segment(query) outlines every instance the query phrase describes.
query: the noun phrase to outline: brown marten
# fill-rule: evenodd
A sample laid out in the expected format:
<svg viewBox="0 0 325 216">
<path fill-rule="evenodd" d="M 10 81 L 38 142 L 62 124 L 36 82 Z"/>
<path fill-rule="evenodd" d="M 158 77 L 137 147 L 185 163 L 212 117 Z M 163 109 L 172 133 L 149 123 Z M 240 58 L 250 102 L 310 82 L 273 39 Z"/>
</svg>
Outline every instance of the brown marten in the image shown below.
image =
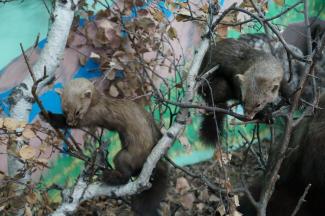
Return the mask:
<svg viewBox="0 0 325 216">
<path fill-rule="evenodd" d="M 232 39 L 224 39 L 214 44 L 210 47 L 203 60 L 199 73 L 199 75 L 202 75 L 218 64 L 220 66 L 217 70 L 207 77 L 207 81 L 202 84 L 198 91 L 208 105 L 226 108 L 226 101 L 232 99 L 238 100 L 243 104 L 245 113 L 248 119 L 252 119 L 256 113 L 263 109 L 268 103 L 272 102 L 277 98 L 281 82 L 284 74 L 281 63 L 270 53 L 254 49 L 244 41 Z M 217 131 L 215 120 L 216 118 L 219 128 L 221 128 L 224 115 L 220 113 L 208 112 L 204 117 L 201 127 L 201 137 L 207 143 L 214 143 L 218 140 Z"/>
<path fill-rule="evenodd" d="M 271 198 L 267 210 L 267 215 L 274 216 L 286 216 L 291 215 L 294 209 L 308 184 L 312 185 L 305 199 L 307 201 L 303 203 L 297 215 L 298 216 L 306 216 L 323 215 L 325 211 L 324 199 L 325 189 L 325 111 L 322 109 L 318 109 L 314 116 L 304 118 L 295 129 L 292 134 L 289 146 L 290 149 L 287 154 L 280 169 L 279 174 L 280 178 L 276 184 L 273 196 Z M 245 196 L 240 202 L 239 211 L 248 216 L 253 216 L 257 214 L 254 208 Z M 252 185 L 251 190 L 256 199 L 257 197 L 258 199 L 261 188 L 262 181 L 260 179 Z M 319 108 L 325 108 L 325 93 L 320 97 Z"/>
<path fill-rule="evenodd" d="M 287 101 L 290 101 L 291 97 L 298 87 L 298 83 L 304 72 L 305 68 L 305 63 L 291 58 L 291 70 L 290 72 L 287 53 L 284 47 L 277 37 L 269 37 L 263 33 L 258 34 L 242 34 L 238 40 L 244 41 L 249 44 L 252 48 L 271 53 L 281 62 L 284 72 L 284 77 L 280 86 L 280 96 Z M 306 29 L 304 26 L 304 22 L 300 23 L 290 24 L 287 29 L 283 32 L 283 36 L 287 43 L 289 48 L 295 53 L 301 56 L 307 55 L 306 33 Z M 325 87 L 325 59 L 324 55 L 318 55 L 316 59 L 315 72 L 317 86 L 323 91 Z M 324 34 L 325 28 L 324 26 L 325 22 L 314 18 L 310 18 L 312 38 L 313 44 L 313 49 L 316 47 L 315 43 L 319 42 L 320 37 Z M 311 103 L 314 101 L 314 91 L 311 77 L 308 77 L 307 83 L 302 93 L 302 99 Z"/>
<path fill-rule="evenodd" d="M 303 20 L 302 22 L 289 24 L 289 26 L 283 31 L 282 35 L 286 42 L 297 47 L 301 50 L 304 55 L 307 55 L 307 39 L 306 41 L 307 35 L 307 29 Z M 310 17 L 309 20 L 310 27 L 311 31 L 312 43 L 312 49 L 316 49 L 315 48 L 317 44 L 317 40 L 319 40 L 325 32 L 325 21 L 322 20 L 317 17 Z"/>
<path fill-rule="evenodd" d="M 72 127 L 76 128 L 83 127 L 101 127 L 118 132 L 122 144 L 122 148 L 114 158 L 115 170 L 104 171 L 104 181 L 110 185 L 122 185 L 127 183 L 132 176 L 136 176 L 140 173 L 141 169 L 152 149 L 161 137 L 161 133 L 152 116 L 142 107 L 133 101 L 124 99 L 117 99 L 101 94 L 89 80 L 81 78 L 73 80 L 66 84 L 61 94 L 62 104 L 64 115 L 59 115 L 50 113 L 50 121 L 57 127 Z M 160 202 L 165 195 L 167 187 L 167 165 L 161 160 L 154 171 L 152 183 L 152 188 L 134 196 L 131 204 L 134 211 L 140 215 L 157 215 Z"/>
</svg>

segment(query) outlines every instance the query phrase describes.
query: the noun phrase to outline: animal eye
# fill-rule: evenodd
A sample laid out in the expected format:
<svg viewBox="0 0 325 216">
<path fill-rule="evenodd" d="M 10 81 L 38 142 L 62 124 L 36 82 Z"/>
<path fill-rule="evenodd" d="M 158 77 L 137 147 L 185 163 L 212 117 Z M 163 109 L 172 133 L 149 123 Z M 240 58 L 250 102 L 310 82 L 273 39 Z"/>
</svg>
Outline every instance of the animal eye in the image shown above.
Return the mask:
<svg viewBox="0 0 325 216">
<path fill-rule="evenodd" d="M 261 106 L 261 105 L 262 104 L 258 104 L 254 106 L 257 108 Z"/>
<path fill-rule="evenodd" d="M 271 93 L 275 93 L 278 89 L 279 86 L 278 85 L 274 85 L 271 91 L 273 92 Z"/>
<path fill-rule="evenodd" d="M 79 116 L 80 112 L 80 110 L 79 110 L 77 111 L 76 111 L 75 115 L 78 116 Z"/>
</svg>

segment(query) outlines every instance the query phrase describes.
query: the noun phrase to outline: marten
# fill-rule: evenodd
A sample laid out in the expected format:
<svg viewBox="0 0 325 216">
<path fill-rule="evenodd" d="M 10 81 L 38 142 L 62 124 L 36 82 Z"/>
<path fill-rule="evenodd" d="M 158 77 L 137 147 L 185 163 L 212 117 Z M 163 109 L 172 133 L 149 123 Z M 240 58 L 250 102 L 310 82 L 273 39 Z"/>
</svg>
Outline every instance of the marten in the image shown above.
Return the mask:
<svg viewBox="0 0 325 216">
<path fill-rule="evenodd" d="M 78 78 L 67 83 L 61 93 L 63 115 L 50 113 L 50 120 L 55 127 L 69 127 L 73 128 L 88 127 L 99 127 L 118 132 L 122 144 L 122 148 L 117 154 L 114 159 L 115 170 L 106 170 L 104 173 L 104 182 L 110 185 L 122 185 L 127 183 L 132 176 L 136 176 L 140 173 L 141 169 L 152 149 L 162 136 L 160 131 L 153 118 L 145 109 L 133 101 L 125 99 L 116 99 L 112 97 L 104 95 L 98 91 L 95 87 L 89 80 L 82 78 Z M 165 195 L 167 187 L 167 165 L 164 161 L 159 161 L 152 177 L 152 187 L 138 195 L 135 195 L 132 199 L 131 207 L 136 214 L 147 216 L 158 215 L 157 210 L 161 201 Z"/>
<path fill-rule="evenodd" d="M 291 215 L 295 208 L 307 185 L 311 183 L 311 187 L 297 215 L 298 216 L 307 216 L 320 215 L 325 212 L 324 198 L 325 190 L 325 113 L 323 109 L 325 106 L 325 94 L 321 94 L 319 105 L 320 109 L 317 109 L 315 113 L 312 117 L 305 117 L 294 130 L 290 140 L 288 151 L 279 172 L 280 177 L 276 184 L 274 192 L 269 202 L 267 209 L 267 215 L 286 216 Z M 240 201 L 239 211 L 245 215 L 252 216 L 256 215 L 256 211 L 247 198 L 243 197 Z M 258 199 L 260 193 L 263 180 L 259 179 L 250 188 L 255 199 Z"/>
<path fill-rule="evenodd" d="M 202 75 L 218 64 L 220 66 L 217 70 L 207 77 L 207 82 L 203 82 L 198 91 L 208 105 L 215 106 L 223 108 L 227 108 L 226 102 L 231 99 L 238 100 L 243 104 L 245 115 L 250 120 L 269 103 L 274 101 L 278 96 L 281 81 L 284 73 L 281 63 L 270 53 L 259 50 L 253 49 L 250 45 L 243 41 L 232 39 L 224 39 L 211 45 L 203 60 L 201 67 L 198 75 Z M 200 131 L 202 139 L 207 143 L 214 143 L 218 140 L 217 127 L 215 120 L 216 118 L 219 127 L 221 128 L 224 114 L 213 112 L 207 112 L 202 122 Z"/>
</svg>

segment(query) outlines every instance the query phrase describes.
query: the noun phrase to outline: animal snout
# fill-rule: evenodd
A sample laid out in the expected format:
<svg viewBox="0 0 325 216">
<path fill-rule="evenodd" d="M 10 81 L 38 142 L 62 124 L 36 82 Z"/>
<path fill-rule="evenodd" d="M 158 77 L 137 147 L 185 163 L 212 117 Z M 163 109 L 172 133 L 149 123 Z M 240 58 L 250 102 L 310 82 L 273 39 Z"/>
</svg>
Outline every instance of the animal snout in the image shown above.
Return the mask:
<svg viewBox="0 0 325 216">
<path fill-rule="evenodd" d="M 77 122 L 75 118 L 70 118 L 68 117 L 66 121 L 66 123 L 70 126 L 76 126 L 77 124 Z"/>
<path fill-rule="evenodd" d="M 255 111 L 245 111 L 245 117 L 250 120 L 251 120 L 255 117 L 256 113 Z"/>
</svg>

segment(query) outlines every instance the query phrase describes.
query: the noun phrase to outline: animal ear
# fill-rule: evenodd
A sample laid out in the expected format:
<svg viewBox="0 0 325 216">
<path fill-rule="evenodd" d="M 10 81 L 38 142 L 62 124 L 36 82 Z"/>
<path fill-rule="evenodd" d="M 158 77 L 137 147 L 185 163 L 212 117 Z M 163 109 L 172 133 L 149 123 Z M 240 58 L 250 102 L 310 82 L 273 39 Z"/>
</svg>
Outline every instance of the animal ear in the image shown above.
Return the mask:
<svg viewBox="0 0 325 216">
<path fill-rule="evenodd" d="M 63 89 L 61 88 L 57 88 L 56 87 L 55 92 L 61 96 L 63 92 Z"/>
<path fill-rule="evenodd" d="M 86 90 L 83 94 L 83 98 L 91 98 L 92 94 L 92 91 L 90 89 Z"/>
<path fill-rule="evenodd" d="M 245 76 L 241 74 L 236 74 L 235 77 L 239 82 L 240 84 L 244 82 L 245 78 Z"/>
</svg>

